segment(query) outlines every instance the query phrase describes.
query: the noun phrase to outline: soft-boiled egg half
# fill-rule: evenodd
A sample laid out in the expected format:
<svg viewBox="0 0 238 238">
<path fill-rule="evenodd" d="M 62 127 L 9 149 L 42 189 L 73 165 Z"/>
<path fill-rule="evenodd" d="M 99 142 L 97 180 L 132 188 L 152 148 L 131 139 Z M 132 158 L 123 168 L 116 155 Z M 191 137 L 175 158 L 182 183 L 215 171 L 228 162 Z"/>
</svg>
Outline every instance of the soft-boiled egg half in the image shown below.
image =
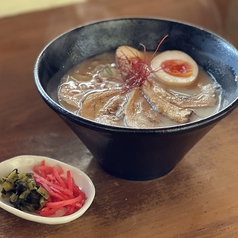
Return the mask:
<svg viewBox="0 0 238 238">
<path fill-rule="evenodd" d="M 121 46 L 117 48 L 116 53 L 116 57 L 118 58 L 122 58 L 126 57 L 126 58 L 130 59 L 138 57 L 139 59 L 144 60 L 145 56 L 144 52 L 139 51 L 136 49 L 129 46 Z"/>
<path fill-rule="evenodd" d="M 159 80 L 165 84 L 169 85 L 178 86 L 186 86 L 190 85 L 196 80 L 199 70 L 197 63 L 187 54 L 181 51 L 174 50 L 170 50 L 161 53 L 154 57 L 151 62 L 151 67 L 154 72 L 155 75 L 158 79 Z"/>
</svg>

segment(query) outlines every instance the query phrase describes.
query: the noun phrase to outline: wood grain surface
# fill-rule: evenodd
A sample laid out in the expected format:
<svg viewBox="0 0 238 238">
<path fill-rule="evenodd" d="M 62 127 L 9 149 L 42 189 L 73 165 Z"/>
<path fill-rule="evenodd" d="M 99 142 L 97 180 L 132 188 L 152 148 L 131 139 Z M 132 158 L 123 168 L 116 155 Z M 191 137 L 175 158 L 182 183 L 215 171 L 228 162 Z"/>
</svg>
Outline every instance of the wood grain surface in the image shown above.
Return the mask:
<svg viewBox="0 0 238 238">
<path fill-rule="evenodd" d="M 82 143 L 55 113 L 40 98 L 33 81 L 33 67 L 37 56 L 45 45 L 56 36 L 79 25 L 98 20 L 126 16 L 145 16 L 169 18 L 198 25 L 219 34 L 238 47 L 238 34 L 237 1 L 219 1 L 218 6 L 215 1 L 175 0 L 133 0 L 129 1 L 90 0 L 61 8 L 52 9 L 10 17 L 0 18 L 0 78 L 1 82 L 0 91 L 0 162 L 17 155 L 30 154 L 48 156 L 70 164 L 83 170 L 90 176 L 96 187 L 96 194 L 94 202 L 87 212 L 79 219 L 64 225 L 44 225 L 24 220 L 0 209 L 0 238 L 21 238 L 25 237 L 46 238 L 66 237 L 95 238 L 150 238 L 205 238 L 221 237 L 238 238 L 238 110 L 236 109 L 224 119 L 193 148 L 170 174 L 162 178 L 144 182 L 137 182 L 122 180 L 105 173 Z"/>
</svg>

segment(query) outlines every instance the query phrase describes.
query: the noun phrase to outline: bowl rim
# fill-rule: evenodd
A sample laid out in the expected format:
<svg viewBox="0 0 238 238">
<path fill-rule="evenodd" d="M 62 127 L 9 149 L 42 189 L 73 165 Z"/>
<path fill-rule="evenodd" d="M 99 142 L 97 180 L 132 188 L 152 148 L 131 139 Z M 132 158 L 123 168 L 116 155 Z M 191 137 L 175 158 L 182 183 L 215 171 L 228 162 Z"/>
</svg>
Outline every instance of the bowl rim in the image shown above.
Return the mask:
<svg viewBox="0 0 238 238">
<path fill-rule="evenodd" d="M 233 45 L 223 38 L 217 34 L 213 32 L 196 25 L 180 21 L 163 18 L 143 17 L 123 17 L 121 18 L 113 18 L 95 21 L 77 26 L 66 31 L 56 37 L 52 40 L 42 49 L 37 58 L 35 62 L 33 72 L 35 85 L 38 91 L 43 99 L 56 113 L 60 113 L 61 116 L 69 118 L 72 122 L 79 123 L 88 127 L 92 129 L 103 130 L 117 132 L 130 132 L 142 134 L 153 133 L 159 134 L 170 133 L 180 133 L 183 131 L 190 131 L 196 128 L 200 128 L 211 125 L 211 124 L 215 124 L 226 116 L 234 110 L 238 104 L 238 97 L 231 102 L 222 109 L 209 116 L 195 121 L 182 124 L 163 127 L 147 128 L 134 128 L 119 126 L 109 125 L 95 122 L 95 121 L 76 115 L 63 107 L 58 103 L 53 100 L 44 89 L 39 78 L 38 71 L 41 59 L 48 47 L 54 42 L 73 31 L 82 29 L 83 28 L 91 26 L 108 22 L 117 21 L 146 20 L 144 21 L 158 21 L 169 22 L 191 27 L 212 35 L 217 38 L 221 40 L 235 52 L 236 52 L 238 57 L 238 51 Z"/>
</svg>

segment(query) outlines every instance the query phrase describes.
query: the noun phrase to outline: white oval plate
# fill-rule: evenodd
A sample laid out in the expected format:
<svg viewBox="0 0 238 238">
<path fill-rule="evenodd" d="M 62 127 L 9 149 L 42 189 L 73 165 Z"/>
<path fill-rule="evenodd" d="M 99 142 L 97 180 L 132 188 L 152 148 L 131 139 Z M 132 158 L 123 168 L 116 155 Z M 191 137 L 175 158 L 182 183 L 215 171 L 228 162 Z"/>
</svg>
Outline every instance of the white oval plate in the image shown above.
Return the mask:
<svg viewBox="0 0 238 238">
<path fill-rule="evenodd" d="M 76 212 L 70 215 L 66 216 L 43 217 L 34 213 L 30 213 L 19 210 L 15 208 L 9 203 L 7 199 L 3 199 L 0 195 L 0 207 L 5 210 L 15 215 L 24 219 L 40 223 L 51 224 L 61 224 L 69 222 L 74 220 L 78 218 L 83 215 L 90 206 L 95 196 L 95 188 L 91 180 L 85 173 L 78 169 L 72 166 L 54 159 L 42 156 L 26 155 L 20 155 L 22 156 L 17 156 L 10 159 L 4 161 L 0 163 L 0 178 L 7 176 L 10 172 L 16 168 L 18 169 L 20 173 L 33 172 L 32 167 L 36 165 L 40 164 L 42 160 L 45 160 L 46 164 L 50 166 L 55 166 L 60 165 L 65 171 L 70 170 L 71 174 L 74 179 L 75 184 L 85 193 L 87 198 L 82 208 Z M 1 185 L 0 190 L 1 192 Z"/>
</svg>

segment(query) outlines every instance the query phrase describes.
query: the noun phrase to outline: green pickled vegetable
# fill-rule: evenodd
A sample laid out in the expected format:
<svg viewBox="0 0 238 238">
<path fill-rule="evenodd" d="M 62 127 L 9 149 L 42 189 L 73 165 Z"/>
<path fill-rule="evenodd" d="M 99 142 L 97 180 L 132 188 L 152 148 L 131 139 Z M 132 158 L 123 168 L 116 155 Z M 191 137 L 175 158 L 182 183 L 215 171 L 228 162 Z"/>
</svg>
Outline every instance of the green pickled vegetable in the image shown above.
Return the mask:
<svg viewBox="0 0 238 238">
<path fill-rule="evenodd" d="M 32 212 L 36 210 L 40 209 L 45 205 L 45 201 L 49 198 L 49 194 L 45 189 L 41 187 L 36 185 L 35 181 L 32 174 L 30 173 L 20 173 L 19 174 L 18 169 L 14 169 L 7 177 L 2 177 L 0 180 L 1 189 L 1 193 L 2 197 L 7 198 L 8 198 L 10 203 L 16 208 L 23 211 L 27 211 Z"/>
</svg>

